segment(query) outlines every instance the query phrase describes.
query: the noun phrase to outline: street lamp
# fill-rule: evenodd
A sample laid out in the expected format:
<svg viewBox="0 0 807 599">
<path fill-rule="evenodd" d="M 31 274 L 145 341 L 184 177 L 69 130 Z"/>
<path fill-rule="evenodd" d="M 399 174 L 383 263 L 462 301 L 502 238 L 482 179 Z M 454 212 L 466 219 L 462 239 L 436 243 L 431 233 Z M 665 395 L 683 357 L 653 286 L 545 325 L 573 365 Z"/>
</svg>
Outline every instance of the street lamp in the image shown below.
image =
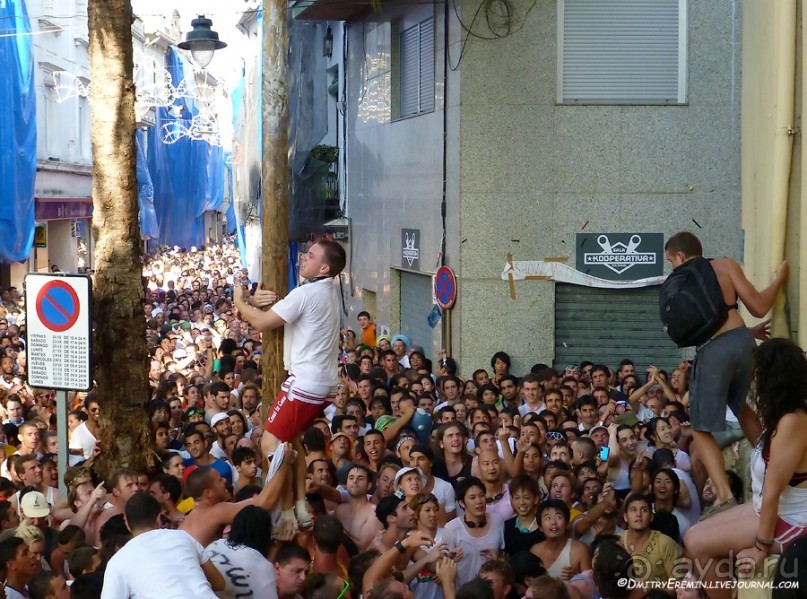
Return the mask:
<svg viewBox="0 0 807 599">
<path fill-rule="evenodd" d="M 203 15 L 200 15 L 192 21 L 192 30 L 187 33 L 185 41 L 178 44 L 178 47 L 185 50 L 190 50 L 194 61 L 203 69 L 207 67 L 212 60 L 214 51 L 225 48 L 227 44 L 219 40 L 219 34 L 212 30 L 212 21 Z"/>
</svg>

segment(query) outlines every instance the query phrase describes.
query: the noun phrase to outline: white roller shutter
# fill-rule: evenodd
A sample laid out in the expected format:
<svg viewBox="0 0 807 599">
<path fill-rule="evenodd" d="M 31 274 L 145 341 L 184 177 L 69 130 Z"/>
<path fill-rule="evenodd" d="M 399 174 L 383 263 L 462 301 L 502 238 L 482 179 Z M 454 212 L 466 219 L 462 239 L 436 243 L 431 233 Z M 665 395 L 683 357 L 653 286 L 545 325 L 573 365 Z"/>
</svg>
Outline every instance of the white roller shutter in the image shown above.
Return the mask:
<svg viewBox="0 0 807 599">
<path fill-rule="evenodd" d="M 434 110 L 434 26 L 433 19 L 429 18 L 413 26 L 401 31 L 399 44 L 400 64 L 400 116 L 404 117 Z"/>
<path fill-rule="evenodd" d="M 558 38 L 559 42 L 558 99 L 560 103 L 686 103 L 687 0 L 558 0 Z"/>
</svg>

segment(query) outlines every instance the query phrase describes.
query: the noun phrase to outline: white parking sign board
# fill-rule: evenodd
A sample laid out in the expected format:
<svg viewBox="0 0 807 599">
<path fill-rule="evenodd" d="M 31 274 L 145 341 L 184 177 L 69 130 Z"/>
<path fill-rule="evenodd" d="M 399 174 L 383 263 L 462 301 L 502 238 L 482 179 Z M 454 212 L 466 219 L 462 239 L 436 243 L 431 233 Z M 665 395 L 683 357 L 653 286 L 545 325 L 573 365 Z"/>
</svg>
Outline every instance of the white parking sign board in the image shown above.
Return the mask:
<svg viewBox="0 0 807 599">
<path fill-rule="evenodd" d="M 62 275 L 30 274 L 25 277 L 25 290 L 27 314 L 27 342 L 28 378 L 30 384 L 35 387 L 82 391 L 89 390 L 92 385 L 91 349 L 92 345 L 91 316 L 91 279 L 84 275 Z"/>
</svg>

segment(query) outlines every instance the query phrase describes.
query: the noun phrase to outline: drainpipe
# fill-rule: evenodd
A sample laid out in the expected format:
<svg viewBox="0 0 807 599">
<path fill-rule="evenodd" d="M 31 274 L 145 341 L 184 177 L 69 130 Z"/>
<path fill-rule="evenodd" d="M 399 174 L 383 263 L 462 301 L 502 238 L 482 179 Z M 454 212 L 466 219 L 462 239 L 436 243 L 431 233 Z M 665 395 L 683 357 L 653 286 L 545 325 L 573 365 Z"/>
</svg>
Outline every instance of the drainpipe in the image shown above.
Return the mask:
<svg viewBox="0 0 807 599">
<path fill-rule="evenodd" d="M 775 112 L 780 121 L 774 123 L 775 133 L 771 203 L 771 222 L 773 234 L 771 238 L 771 273 L 785 257 L 790 175 L 792 164 L 795 91 L 795 80 L 796 26 L 797 4 L 796 0 L 780 0 L 774 4 L 775 43 L 778 67 L 776 75 L 776 90 L 775 105 L 780 108 Z M 772 331 L 774 335 L 789 336 L 790 325 L 785 309 L 785 293 L 779 293 L 774 305 Z M 807 306 L 807 298 L 802 294 L 800 298 L 800 308 Z M 800 316 L 807 313 L 800 309 Z M 802 213 L 802 224 L 806 220 Z"/>
<path fill-rule="evenodd" d="M 444 22 L 443 41 L 443 104 L 442 133 L 442 183 L 441 212 L 442 232 L 440 262 L 441 266 L 446 264 L 446 241 L 447 229 L 446 225 L 447 209 L 447 158 L 448 140 L 447 136 L 448 104 L 448 81 L 449 63 L 448 59 L 449 45 L 449 9 L 448 0 L 444 0 L 443 17 Z M 447 355 L 452 357 L 452 338 L 451 315 L 453 307 L 445 312 L 442 322 L 442 337 Z"/>
</svg>

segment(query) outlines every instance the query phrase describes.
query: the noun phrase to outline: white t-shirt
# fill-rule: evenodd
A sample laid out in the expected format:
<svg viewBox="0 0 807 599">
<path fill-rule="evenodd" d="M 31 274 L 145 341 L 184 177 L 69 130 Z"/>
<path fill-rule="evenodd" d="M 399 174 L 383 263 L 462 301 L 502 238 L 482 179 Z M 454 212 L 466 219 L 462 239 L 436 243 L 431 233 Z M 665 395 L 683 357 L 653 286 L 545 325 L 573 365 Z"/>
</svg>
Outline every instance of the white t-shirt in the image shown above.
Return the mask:
<svg viewBox="0 0 807 599">
<path fill-rule="evenodd" d="M 444 510 L 448 513 L 457 511 L 457 504 L 453 486 L 448 482 L 438 477 L 434 477 L 434 484 L 432 494 L 437 498 L 439 505 L 443 506 Z"/>
<path fill-rule="evenodd" d="M 107 566 L 104 577 L 102 599 L 163 599 L 167 597 L 187 597 L 195 599 L 217 599 L 201 568 L 210 558 L 204 547 L 186 532 L 179 530 L 158 529 L 137 535 L 112 557 Z"/>
<path fill-rule="evenodd" d="M 75 428 L 71 434 L 69 445 L 69 449 L 78 449 L 82 450 L 85 459 L 89 459 L 91 456 L 97 440 L 87 427 L 85 422 L 83 422 Z"/>
<path fill-rule="evenodd" d="M 227 587 L 222 591 L 215 592 L 219 599 L 232 599 L 250 597 L 265 599 L 277 599 L 277 585 L 275 568 L 267 559 L 254 549 L 240 545 L 233 547 L 224 539 L 219 539 L 205 549 L 225 579 Z"/>
<path fill-rule="evenodd" d="M 461 519 L 457 518 L 448 522 L 445 527 L 443 535 L 443 540 L 451 549 L 462 548 L 464 556 L 457 566 L 457 578 L 456 582 L 457 588 L 473 579 L 478 573 L 481 566 L 489 560 L 480 553 L 484 550 L 491 550 L 498 553 L 504 548 L 504 521 L 497 514 L 486 514 L 490 525 L 488 532 L 484 537 L 471 537 Z"/>
<path fill-rule="evenodd" d="M 531 408 L 529 405 L 525 403 L 519 406 L 519 414 L 523 417 L 527 415 L 528 413 L 532 412 L 538 414 L 547 408 L 544 402 L 540 402 L 535 408 Z"/>
<path fill-rule="evenodd" d="M 682 538 L 691 526 L 698 522 L 701 512 L 700 498 L 696 487 L 689 473 L 679 468 L 673 468 L 679 479 L 681 485 L 686 485 L 692 502 L 690 507 L 686 509 L 680 508 L 676 508 L 674 512 L 681 512 L 675 516 L 679 519 L 679 525 L 680 533 Z"/>
<path fill-rule="evenodd" d="M 307 389 L 306 383 L 328 387 L 336 386 L 338 381 L 339 329 L 339 299 L 332 278 L 328 278 L 301 285 L 292 290 L 288 295 L 273 306 L 271 310 L 286 322 L 284 329 L 284 359 L 285 369 L 299 380 L 302 387 Z"/>
</svg>

